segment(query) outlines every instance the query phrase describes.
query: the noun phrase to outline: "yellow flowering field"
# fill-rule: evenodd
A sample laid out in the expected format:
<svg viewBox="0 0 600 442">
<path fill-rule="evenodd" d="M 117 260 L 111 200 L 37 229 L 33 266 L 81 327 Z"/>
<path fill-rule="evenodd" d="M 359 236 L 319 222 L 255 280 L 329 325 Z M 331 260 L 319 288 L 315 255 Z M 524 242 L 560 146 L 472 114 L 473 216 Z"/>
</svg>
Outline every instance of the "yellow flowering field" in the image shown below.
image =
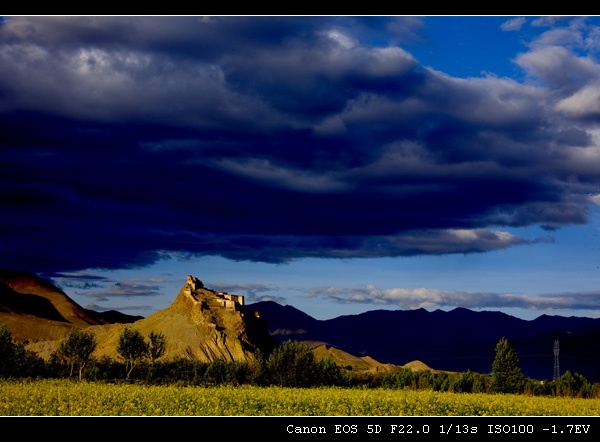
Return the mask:
<svg viewBox="0 0 600 442">
<path fill-rule="evenodd" d="M 38 380 L 34 381 L 0 381 L 0 416 L 7 416 L 600 416 L 600 399 L 591 399 L 511 395 L 467 394 L 427 391 L 377 389 L 347 389 L 331 387 L 307 389 L 243 386 L 191 387 L 167 386 L 148 386 L 132 384 L 109 384 L 63 380 Z"/>
</svg>

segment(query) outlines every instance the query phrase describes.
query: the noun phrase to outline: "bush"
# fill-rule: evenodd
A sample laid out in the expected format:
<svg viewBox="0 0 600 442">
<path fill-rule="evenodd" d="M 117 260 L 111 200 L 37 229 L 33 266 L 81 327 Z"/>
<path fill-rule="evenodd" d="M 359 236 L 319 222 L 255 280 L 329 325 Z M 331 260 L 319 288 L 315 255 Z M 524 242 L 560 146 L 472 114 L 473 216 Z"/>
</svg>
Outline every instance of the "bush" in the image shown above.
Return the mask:
<svg viewBox="0 0 600 442">
<path fill-rule="evenodd" d="M 315 373 L 315 378 L 318 385 L 323 386 L 334 386 L 347 387 L 351 384 L 350 376 L 345 372 L 329 357 L 320 359 L 317 363 Z"/>
<path fill-rule="evenodd" d="M 305 343 L 297 341 L 287 341 L 277 347 L 269 356 L 267 362 L 267 366 L 272 382 L 276 385 L 284 387 L 310 387 L 317 384 L 316 377 L 316 363 L 314 355 L 312 351 Z"/>
</svg>

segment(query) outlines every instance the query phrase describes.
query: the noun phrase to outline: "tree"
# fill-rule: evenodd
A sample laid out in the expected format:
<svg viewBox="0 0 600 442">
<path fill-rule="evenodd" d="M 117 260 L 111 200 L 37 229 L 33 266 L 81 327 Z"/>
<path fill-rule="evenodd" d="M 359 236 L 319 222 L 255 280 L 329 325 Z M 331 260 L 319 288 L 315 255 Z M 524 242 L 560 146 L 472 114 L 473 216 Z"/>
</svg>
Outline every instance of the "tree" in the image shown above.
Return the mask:
<svg viewBox="0 0 600 442">
<path fill-rule="evenodd" d="M 309 387 L 316 383 L 316 376 L 317 364 L 313 353 L 306 343 L 302 342 L 289 340 L 278 346 L 274 350 L 269 356 L 267 360 L 267 367 L 271 376 L 272 382 L 283 387 Z"/>
<path fill-rule="evenodd" d="M 220 359 L 213 359 L 208 366 L 204 374 L 204 382 L 210 385 L 214 385 L 225 384 L 231 380 L 229 374 L 229 367 L 227 363 Z"/>
<path fill-rule="evenodd" d="M 518 356 L 505 337 L 499 340 L 495 347 L 496 355 L 492 365 L 492 374 L 490 387 L 493 392 L 504 393 L 519 393 L 525 380 L 520 368 Z"/>
<path fill-rule="evenodd" d="M 453 380 L 452 388 L 454 392 L 459 393 L 469 393 L 473 391 L 474 379 L 473 373 L 468 369 L 467 372 L 461 373 L 456 376 Z"/>
<path fill-rule="evenodd" d="M 90 360 L 92 354 L 95 350 L 97 345 L 96 337 L 92 332 L 84 331 L 75 327 L 70 330 L 68 337 L 60 345 L 57 351 L 60 357 L 64 358 L 70 365 L 70 372 L 69 376 L 72 376 L 74 368 L 77 365 L 79 380 L 82 380 L 83 374 L 83 369 Z"/>
<path fill-rule="evenodd" d="M 149 356 L 152 364 L 159 358 L 163 356 L 166 350 L 166 345 L 167 339 L 165 335 L 161 333 L 150 332 L 149 337 L 150 342 L 149 347 Z"/>
<path fill-rule="evenodd" d="M 121 357 L 125 360 L 126 380 L 129 380 L 131 373 L 136 365 L 149 354 L 149 345 L 145 340 L 143 336 L 139 330 L 129 327 L 125 327 L 120 335 L 117 347 L 117 351 Z"/>
<path fill-rule="evenodd" d="M 250 382 L 255 385 L 265 386 L 270 383 L 270 377 L 267 365 L 267 359 L 263 351 L 258 348 L 254 354 L 253 362 L 252 360 L 250 367 L 251 369 Z"/>
<path fill-rule="evenodd" d="M 5 324 L 0 324 L 0 378 L 21 377 L 37 377 L 45 372 L 44 361 L 41 357 L 37 356 L 35 352 L 25 349 L 26 341 L 23 343 L 14 342 L 11 330 Z"/>
<path fill-rule="evenodd" d="M 316 380 L 319 385 L 326 386 L 350 386 L 350 376 L 342 370 L 334 361 L 331 357 L 326 357 L 318 360 L 316 364 Z"/>
<path fill-rule="evenodd" d="M 556 388 L 556 396 L 586 397 L 591 392 L 591 386 L 586 378 L 578 373 L 571 373 L 570 370 L 566 370 L 555 382 Z"/>
<path fill-rule="evenodd" d="M 12 331 L 6 326 L 0 323 L 0 377 L 10 377 L 15 372 L 19 351 L 18 344 L 13 343 Z"/>
</svg>

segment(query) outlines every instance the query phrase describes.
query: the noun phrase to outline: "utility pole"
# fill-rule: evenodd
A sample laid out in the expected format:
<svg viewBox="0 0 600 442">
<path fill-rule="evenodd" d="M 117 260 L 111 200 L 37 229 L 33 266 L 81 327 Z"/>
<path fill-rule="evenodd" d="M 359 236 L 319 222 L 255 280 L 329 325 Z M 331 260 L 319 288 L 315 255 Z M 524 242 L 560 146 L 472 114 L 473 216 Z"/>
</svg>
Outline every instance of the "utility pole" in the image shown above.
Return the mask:
<svg viewBox="0 0 600 442">
<path fill-rule="evenodd" d="M 559 363 L 559 341 L 555 339 L 554 344 L 554 369 L 553 380 L 557 380 L 560 376 Z"/>
</svg>

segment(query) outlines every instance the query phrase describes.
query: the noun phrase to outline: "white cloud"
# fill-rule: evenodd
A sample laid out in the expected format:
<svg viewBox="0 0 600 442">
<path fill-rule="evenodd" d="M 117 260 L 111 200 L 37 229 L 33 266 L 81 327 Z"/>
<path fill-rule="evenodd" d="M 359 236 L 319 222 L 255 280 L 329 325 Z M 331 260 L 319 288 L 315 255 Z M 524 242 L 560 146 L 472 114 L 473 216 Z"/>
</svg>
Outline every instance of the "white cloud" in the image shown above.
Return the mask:
<svg viewBox="0 0 600 442">
<path fill-rule="evenodd" d="M 594 83 L 584 87 L 572 95 L 558 102 L 554 108 L 559 111 L 574 117 L 585 117 L 596 116 L 600 114 L 600 83 Z"/>
<path fill-rule="evenodd" d="M 404 310 L 464 307 L 469 309 L 504 308 L 519 308 L 534 311 L 588 310 L 595 311 L 600 309 L 600 292 L 567 292 L 535 295 L 531 296 L 522 294 L 444 290 L 423 287 L 379 289 L 372 284 L 359 287 L 350 288 L 318 287 L 307 291 L 312 296 L 319 296 L 338 303 L 346 304 L 357 303 L 395 306 Z"/>
<path fill-rule="evenodd" d="M 579 57 L 575 56 L 564 47 L 552 46 L 545 46 L 518 56 L 516 60 L 517 64 L 525 69 L 533 76 L 558 86 L 563 86 L 571 88 L 585 85 L 590 81 L 595 81 L 600 74 L 599 66 L 590 57 Z"/>
<path fill-rule="evenodd" d="M 590 201 L 599 206 L 600 206 L 600 194 L 597 194 L 589 197 Z"/>
<path fill-rule="evenodd" d="M 523 17 L 519 17 L 517 18 L 511 19 L 501 24 L 500 29 L 503 31 L 516 31 L 520 30 L 522 26 L 526 23 L 526 19 Z"/>
<path fill-rule="evenodd" d="M 342 48 L 346 50 L 354 48 L 358 42 L 354 39 L 348 35 L 338 30 L 333 29 L 327 32 L 326 34 L 329 39 L 334 42 Z"/>
</svg>

